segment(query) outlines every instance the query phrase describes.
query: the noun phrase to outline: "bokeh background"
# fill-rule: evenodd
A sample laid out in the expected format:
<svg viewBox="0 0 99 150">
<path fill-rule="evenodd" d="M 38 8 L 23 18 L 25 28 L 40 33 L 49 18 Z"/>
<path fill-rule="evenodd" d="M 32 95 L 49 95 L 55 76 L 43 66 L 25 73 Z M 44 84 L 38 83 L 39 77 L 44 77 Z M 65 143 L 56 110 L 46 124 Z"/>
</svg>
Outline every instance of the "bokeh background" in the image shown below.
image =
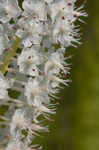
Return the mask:
<svg viewBox="0 0 99 150">
<path fill-rule="evenodd" d="M 51 128 L 51 132 L 38 140 L 38 142 L 42 144 L 44 148 L 42 149 L 47 150 L 99 150 L 99 0 L 87 0 L 89 1 L 82 0 L 78 0 L 77 5 L 81 4 L 82 2 L 86 2 L 85 10 L 86 10 L 88 14 L 88 18 L 84 19 L 86 23 L 81 25 L 81 30 L 83 33 L 81 43 L 82 41 L 82 45 L 78 46 L 78 48 L 68 48 L 67 52 L 67 56 L 68 54 L 73 55 L 72 62 L 72 64 L 71 77 L 73 81 L 69 86 L 70 87 L 65 87 L 60 93 L 60 97 L 59 99 L 60 105 L 58 106 L 57 113 L 55 117 L 55 121 L 50 124 Z"/>
</svg>

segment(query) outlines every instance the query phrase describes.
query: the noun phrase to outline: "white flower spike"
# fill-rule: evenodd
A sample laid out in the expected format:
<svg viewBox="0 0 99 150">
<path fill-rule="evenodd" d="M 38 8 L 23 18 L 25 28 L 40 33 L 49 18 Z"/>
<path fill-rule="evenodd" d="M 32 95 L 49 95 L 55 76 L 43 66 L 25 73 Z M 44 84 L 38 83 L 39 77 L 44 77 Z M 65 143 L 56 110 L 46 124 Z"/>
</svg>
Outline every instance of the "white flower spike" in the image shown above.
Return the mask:
<svg viewBox="0 0 99 150">
<path fill-rule="evenodd" d="M 44 126 L 42 122 L 42 118 L 50 120 L 50 115 L 56 114 L 56 95 L 63 84 L 67 86 L 70 81 L 67 77 L 69 73 L 70 67 L 65 56 L 65 52 L 68 46 L 77 46 L 77 44 L 80 44 L 80 31 L 79 26 L 75 25 L 76 20 L 83 22 L 81 16 L 87 17 L 87 13 L 83 10 L 83 4 L 80 8 L 76 8 L 76 0 L 24 0 L 19 4 L 19 0 L 0 0 L 0 107 L 4 107 L 7 106 L 7 109 L 2 116 L 0 113 L 0 124 L 5 126 L 0 126 L 2 133 L 0 133 L 0 142 L 2 150 L 39 150 L 43 148 L 38 145 L 33 145 L 33 141 L 36 136 L 40 136 L 40 132 L 48 132 L 48 126 Z M 3 147 L 6 145 L 5 149 Z"/>
</svg>

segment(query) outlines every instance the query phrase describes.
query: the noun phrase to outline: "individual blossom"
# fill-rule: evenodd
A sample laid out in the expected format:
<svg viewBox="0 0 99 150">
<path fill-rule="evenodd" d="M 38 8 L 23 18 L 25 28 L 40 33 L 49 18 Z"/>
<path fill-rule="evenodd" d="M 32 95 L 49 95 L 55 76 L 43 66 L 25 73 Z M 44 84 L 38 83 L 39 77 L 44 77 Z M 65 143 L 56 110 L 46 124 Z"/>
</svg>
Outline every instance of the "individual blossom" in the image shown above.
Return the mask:
<svg viewBox="0 0 99 150">
<path fill-rule="evenodd" d="M 77 37 L 79 36 L 79 29 L 77 29 L 77 28 L 74 24 L 74 23 L 77 19 L 80 20 L 82 20 L 78 17 L 84 16 L 86 17 L 87 15 L 83 9 L 84 6 L 83 5 L 79 8 L 78 9 L 74 8 L 74 5 L 75 1 L 69 0 L 71 1 L 64 0 L 60 1 L 56 0 L 54 4 L 53 2 L 52 5 L 50 7 L 50 18 L 51 16 L 53 26 L 52 27 L 53 30 L 52 35 L 53 43 L 59 43 L 63 45 L 65 47 L 69 47 L 67 46 L 73 45 L 75 45 L 71 43 L 78 43 L 78 44 L 80 43 Z"/>
<path fill-rule="evenodd" d="M 42 103 L 42 102 L 46 104 L 47 103 L 49 102 L 49 99 L 46 87 L 45 80 L 46 79 L 42 80 L 38 77 L 39 78 L 33 78 L 35 79 L 29 78 L 28 82 L 25 87 L 25 96 L 27 97 L 27 101 L 29 105 L 31 105 L 35 106 L 40 107 L 40 106 Z"/>
<path fill-rule="evenodd" d="M 53 26 L 53 31 L 52 35 L 53 43 L 61 43 L 64 47 L 68 47 L 68 46 L 72 45 L 73 41 L 74 43 L 78 43 L 79 45 L 79 42 L 77 38 L 75 40 L 76 35 L 77 37 L 77 32 L 74 31 L 76 30 L 73 24 L 70 24 L 72 23 L 66 20 L 61 18 L 62 19 L 57 20 L 55 24 Z"/>
<path fill-rule="evenodd" d="M 17 63 L 19 67 L 19 71 L 28 75 L 34 76 L 38 76 L 39 72 L 38 65 L 40 65 L 41 61 L 41 58 L 39 53 L 35 47 L 30 47 L 32 48 L 25 48 L 22 52 L 20 56 L 18 58 Z"/>
<path fill-rule="evenodd" d="M 17 142 L 14 140 L 10 142 L 7 147 L 6 150 L 37 150 L 37 149 L 28 147 L 24 144 L 21 142 L 17 141 Z M 38 149 L 38 150 L 39 150 L 40 149 Z"/>
<path fill-rule="evenodd" d="M 43 30 L 44 28 L 42 24 L 42 22 L 41 22 L 36 19 L 30 18 L 31 19 L 26 18 L 25 20 L 25 18 L 21 18 L 18 22 L 18 24 L 20 28 L 17 30 L 16 35 L 21 38 L 22 38 L 22 43 L 24 46 L 25 47 L 29 47 L 33 45 L 39 45 L 42 39 L 43 31 L 45 30 Z"/>
<path fill-rule="evenodd" d="M 58 93 L 60 88 L 61 88 L 61 85 L 60 84 L 67 86 L 69 82 L 68 78 L 67 80 L 65 80 L 63 79 L 50 72 L 48 75 L 47 82 L 47 90 L 49 94 L 50 95 L 55 97 L 55 93 L 56 95 Z"/>
<path fill-rule="evenodd" d="M 52 23 L 55 23 L 56 19 L 57 21 L 59 17 L 60 19 L 63 15 L 65 17 L 63 18 L 70 19 L 68 18 L 72 13 L 72 11 L 68 9 L 70 9 L 68 5 L 66 0 L 60 0 L 62 1 L 57 0 L 56 1 L 51 4 L 53 5 L 50 5 L 50 14 L 52 21 Z M 73 8 L 71 4 L 72 9 L 73 11 Z"/>
<path fill-rule="evenodd" d="M 16 140 L 12 140 L 12 142 L 11 140 L 6 149 L 7 150 L 28 150 L 26 146 L 21 142 L 17 140 L 16 142 Z"/>
<path fill-rule="evenodd" d="M 21 142 L 11 141 L 8 145 L 6 149 L 7 150 L 36 150 L 38 149 L 28 147 L 26 146 Z"/>
<path fill-rule="evenodd" d="M 25 114 L 26 113 L 25 110 L 17 109 L 14 114 L 12 118 L 12 121 L 10 127 L 10 131 L 11 135 L 16 136 L 16 135 L 18 131 L 19 129 L 19 131 L 23 129 L 27 129 L 31 124 L 31 119 L 26 117 Z"/>
<path fill-rule="evenodd" d="M 45 0 L 43 1 L 47 4 L 45 5 L 52 3 L 54 1 L 52 0 Z"/>
<path fill-rule="evenodd" d="M 24 138 L 24 143 L 28 145 L 33 137 L 33 135 L 36 135 L 36 130 L 37 132 L 48 131 L 47 127 L 40 126 L 40 125 L 36 123 L 34 119 L 36 114 L 35 115 L 34 111 L 30 108 L 31 109 L 25 108 L 21 109 L 17 109 L 14 114 L 12 118 L 12 121 L 10 127 L 10 133 L 13 138 L 13 139 L 20 140 L 23 138 Z M 22 132 L 23 130 L 27 131 L 27 136 L 23 135 Z"/>
<path fill-rule="evenodd" d="M 48 60 L 45 64 L 44 69 L 45 74 L 47 79 L 46 80 L 47 91 L 49 94 L 50 95 L 53 97 L 54 96 L 55 98 L 55 94 L 58 93 L 61 86 L 60 86 L 61 84 L 66 85 L 68 85 L 69 80 L 68 79 L 66 80 L 62 79 L 62 75 L 66 74 L 65 75 L 65 77 L 68 73 L 69 68 L 69 64 L 65 62 L 64 53 L 64 49 L 58 49 L 57 52 L 52 53 L 48 58 Z M 62 52 L 63 50 L 63 53 Z"/>
<path fill-rule="evenodd" d="M 65 73 L 66 73 L 65 64 L 66 66 L 66 64 L 63 54 L 58 51 L 53 53 L 48 57 L 48 60 L 45 64 L 44 69 L 45 74 L 47 75 L 50 71 L 54 73 L 52 74 L 59 74 L 60 72 L 61 71 Z M 62 48 L 61 51 L 63 50 Z"/>
<path fill-rule="evenodd" d="M 0 21 L 4 22 L 2 23 L 7 23 L 7 22 L 11 20 L 9 19 L 13 19 L 12 18 L 14 19 L 17 18 L 20 14 L 21 11 L 18 5 L 18 1 L 16 0 L 1 0 L 0 3 Z"/>
<path fill-rule="evenodd" d="M 38 0 L 24 0 L 22 6 L 24 10 L 23 15 L 23 16 L 28 17 L 28 16 L 32 16 L 32 18 L 37 18 L 39 20 L 46 20 L 46 11 L 45 6 L 46 6 L 44 2 L 45 1 L 40 0 L 42 1 Z"/>
<path fill-rule="evenodd" d="M 49 120 L 50 120 L 50 115 L 52 115 L 56 113 L 56 105 L 46 104 L 41 104 L 39 105 L 34 105 L 32 106 L 36 109 L 34 111 L 34 115 L 33 119 L 35 123 L 39 124 L 38 116 L 39 117 L 41 115 L 43 115 L 43 117 Z"/>
</svg>

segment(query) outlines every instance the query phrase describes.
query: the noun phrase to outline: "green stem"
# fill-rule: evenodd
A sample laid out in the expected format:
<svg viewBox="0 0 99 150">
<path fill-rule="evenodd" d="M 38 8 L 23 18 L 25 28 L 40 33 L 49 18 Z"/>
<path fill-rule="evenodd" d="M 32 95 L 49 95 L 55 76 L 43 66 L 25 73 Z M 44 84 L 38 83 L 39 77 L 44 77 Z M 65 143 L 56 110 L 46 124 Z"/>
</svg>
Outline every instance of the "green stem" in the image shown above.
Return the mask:
<svg viewBox="0 0 99 150">
<path fill-rule="evenodd" d="M 1 65 L 0 69 L 3 74 L 5 74 L 7 68 L 9 64 L 11 59 L 15 54 L 20 42 L 21 42 L 21 39 L 18 37 L 17 36 L 13 44 L 13 45 L 8 54 L 4 61 L 5 62 Z"/>
</svg>

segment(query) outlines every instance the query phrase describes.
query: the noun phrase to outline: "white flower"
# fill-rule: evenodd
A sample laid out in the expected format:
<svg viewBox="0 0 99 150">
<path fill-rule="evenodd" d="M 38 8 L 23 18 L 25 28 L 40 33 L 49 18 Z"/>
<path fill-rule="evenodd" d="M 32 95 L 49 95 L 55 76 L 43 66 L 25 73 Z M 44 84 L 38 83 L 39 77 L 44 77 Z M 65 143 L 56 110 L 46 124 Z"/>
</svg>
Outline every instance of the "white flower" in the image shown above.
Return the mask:
<svg viewBox="0 0 99 150">
<path fill-rule="evenodd" d="M 25 146 L 27 145 L 19 141 L 16 141 L 15 139 L 11 141 L 10 142 L 7 147 L 6 150 L 37 150 L 35 148 L 31 148 L 27 146 Z"/>
<path fill-rule="evenodd" d="M 78 34 L 76 33 L 80 30 L 75 29 L 74 21 L 75 22 L 78 18 L 81 22 L 81 19 L 79 19 L 80 16 L 86 16 L 88 15 L 84 12 L 83 7 L 84 6 L 79 7 L 81 8 L 75 9 L 74 4 L 75 0 L 62 0 L 60 1 L 56 0 L 54 4 L 53 2 L 50 6 L 50 14 L 52 21 L 53 26 L 52 30 L 52 35 L 53 43 L 59 43 L 63 45 L 65 47 L 67 47 L 74 44 L 71 43 L 74 42 L 79 43 L 78 39 L 76 39 L 76 38 Z"/>
<path fill-rule="evenodd" d="M 78 17 L 82 17 L 81 16 L 87 17 L 89 15 L 84 11 L 83 7 L 84 9 L 84 5 L 81 5 L 81 7 L 75 9 L 73 13 L 74 21 L 78 19 L 79 21 L 83 22 L 83 20 Z"/>
<path fill-rule="evenodd" d="M 39 74 L 39 70 L 37 66 L 40 65 L 41 61 L 40 54 L 36 51 L 35 47 L 30 47 L 32 48 L 27 48 L 23 50 L 21 54 L 18 58 L 18 59 L 17 63 L 19 67 L 19 71 L 26 74 L 33 76 L 37 76 Z"/>
<path fill-rule="evenodd" d="M 45 64 L 45 66 L 44 71 L 47 79 L 46 80 L 47 92 L 50 94 L 48 95 L 55 96 L 55 94 L 59 92 L 60 84 L 67 85 L 68 85 L 69 80 L 65 80 L 60 77 L 60 73 L 63 74 L 65 74 L 65 76 L 68 72 L 68 64 L 66 64 L 65 59 L 62 53 L 63 50 L 64 52 L 64 49 L 60 49 L 56 52 L 52 53 L 48 59 L 48 60 Z"/>
<path fill-rule="evenodd" d="M 17 0 L 3 0 L 5 1 L 1 1 L 0 4 L 0 21 L 2 21 L 4 23 L 8 22 L 9 20 L 13 18 L 14 19 L 19 16 L 21 11 L 18 5 L 18 4 Z"/>
<path fill-rule="evenodd" d="M 23 129 L 27 129 L 28 127 L 29 125 L 30 127 L 31 121 L 30 123 L 30 119 L 25 117 L 25 111 L 21 110 L 22 109 L 17 109 L 14 114 L 12 118 L 12 121 L 10 127 L 10 133 L 13 135 L 17 134 L 16 133 L 16 129 L 20 129 L 19 130 Z"/>
<path fill-rule="evenodd" d="M 75 34 L 73 32 L 74 26 L 69 22 L 65 20 L 61 19 L 57 20 L 59 21 L 56 21 L 55 25 L 53 27 L 53 34 L 52 32 L 53 43 L 57 43 L 60 42 L 63 46 L 67 47 L 73 44 L 72 43 L 74 40 L 76 43 L 75 37 L 74 39 Z"/>
<path fill-rule="evenodd" d="M 43 103 L 41 102 L 48 103 L 49 102 L 49 98 L 47 94 L 46 83 L 45 85 L 45 80 L 43 81 L 38 78 L 32 79 L 33 78 L 29 78 L 28 82 L 25 87 L 25 95 L 27 98 L 28 104 L 31 105 L 38 106 L 38 107 Z"/>
<path fill-rule="evenodd" d="M 53 52 L 55 53 L 52 53 L 50 57 L 49 57 L 47 62 L 45 64 L 44 71 L 46 75 L 51 71 L 52 72 L 54 73 L 52 74 L 59 74 L 60 70 L 62 70 L 65 74 L 66 72 L 64 65 L 66 65 L 65 60 L 64 62 L 64 58 L 62 54 L 63 53 L 57 52 Z"/>
<path fill-rule="evenodd" d="M 57 1 L 50 6 L 50 15 L 52 19 L 53 23 L 54 23 L 56 19 L 65 14 L 66 15 L 68 15 L 69 11 L 68 13 L 68 7 L 65 1 L 66 0 L 60 0 L 62 1 Z"/>
<path fill-rule="evenodd" d="M 43 31 L 43 24 L 35 19 L 31 18 L 32 19 L 27 19 L 27 20 L 24 18 L 23 18 L 19 20 L 18 23 L 18 24 L 20 28 L 17 30 L 16 35 L 23 39 L 22 42 L 22 43 L 24 46 L 25 47 L 29 47 L 33 44 L 39 45 L 42 39 L 42 36 L 44 32 Z"/>
<path fill-rule="evenodd" d="M 34 118 L 35 123 L 39 123 L 39 122 L 38 118 L 37 120 L 38 116 L 42 115 L 47 119 L 49 119 L 50 114 L 55 114 L 56 112 L 55 113 L 56 109 L 57 108 L 48 108 L 49 104 L 46 106 L 44 104 L 40 104 L 42 105 L 39 105 L 39 107 L 37 106 L 35 107 Z M 52 106 L 53 106 L 53 105 L 52 104 Z"/>
<path fill-rule="evenodd" d="M 43 105 L 39 105 L 41 106 L 36 109 L 42 113 L 43 111 L 46 115 L 46 113 L 52 114 L 54 114 L 56 113 L 45 106 Z"/>
<path fill-rule="evenodd" d="M 49 93 L 49 95 L 56 96 L 54 95 L 60 91 L 58 90 L 62 87 L 61 86 L 60 84 L 67 86 L 69 81 L 68 79 L 66 80 L 63 79 L 59 77 L 54 74 L 52 73 L 54 72 L 50 72 L 48 75 L 47 82 L 47 90 Z"/>
<path fill-rule="evenodd" d="M 6 150 L 27 150 L 25 145 L 21 142 L 14 140 L 10 142 L 7 147 Z"/>
<path fill-rule="evenodd" d="M 44 0 L 45 2 L 49 4 L 53 2 L 53 0 Z"/>
<path fill-rule="evenodd" d="M 0 99 L 4 99 L 8 98 L 8 93 L 7 89 L 11 88 L 12 84 L 12 82 L 4 78 L 4 77 L 0 72 Z"/>
<path fill-rule="evenodd" d="M 35 18 L 42 20 L 45 20 L 46 18 L 45 3 L 43 1 L 37 0 L 24 0 L 22 6 L 24 10 L 24 13 L 23 14 L 25 17 L 30 15 L 31 17 L 31 15 Z"/>
<path fill-rule="evenodd" d="M 30 110 L 28 109 L 17 109 L 14 114 L 12 118 L 12 121 L 10 127 L 10 132 L 12 137 L 17 140 L 22 139 L 20 138 L 25 136 L 22 134 L 22 131 L 23 129 L 28 131 L 27 136 L 28 137 L 24 137 L 29 141 L 26 142 L 29 142 L 33 133 L 36 134 L 36 131 L 41 131 L 39 132 L 43 131 L 47 131 L 48 130 L 47 127 L 40 126 L 38 123 L 37 125 L 35 121 L 34 123 L 35 114 L 34 114 L 32 109 L 32 112 L 30 108 Z"/>
</svg>

